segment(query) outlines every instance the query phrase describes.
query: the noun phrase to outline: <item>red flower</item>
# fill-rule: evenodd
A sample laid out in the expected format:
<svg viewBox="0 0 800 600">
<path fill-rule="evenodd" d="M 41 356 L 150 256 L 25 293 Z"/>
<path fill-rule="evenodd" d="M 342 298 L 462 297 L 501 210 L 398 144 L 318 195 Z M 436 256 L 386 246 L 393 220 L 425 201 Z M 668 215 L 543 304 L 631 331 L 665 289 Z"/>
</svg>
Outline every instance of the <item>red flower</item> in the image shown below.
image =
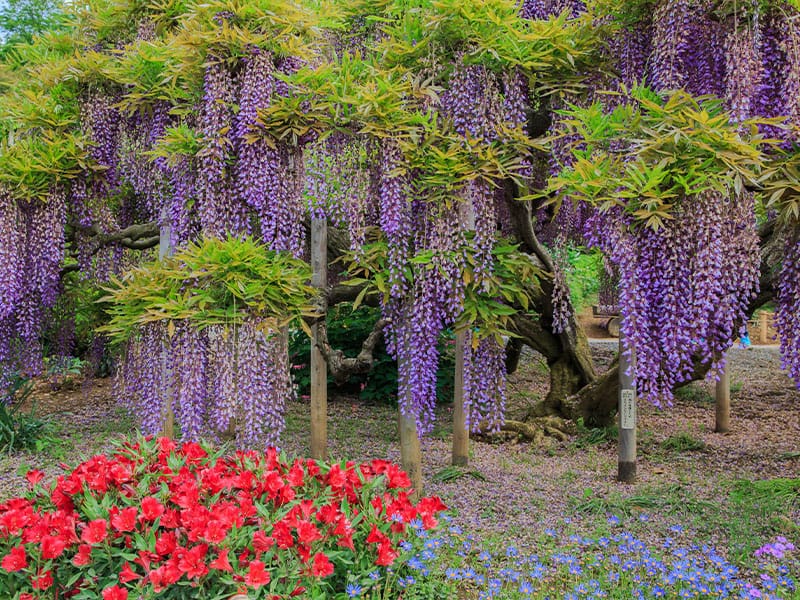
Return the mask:
<svg viewBox="0 0 800 600">
<path fill-rule="evenodd" d="M 228 558 L 228 549 L 223 549 L 219 554 L 216 559 L 209 563 L 209 568 L 218 570 L 223 571 L 230 572 L 233 570 Z"/>
<path fill-rule="evenodd" d="M 314 557 L 311 569 L 311 575 L 318 577 L 326 577 L 334 573 L 334 567 L 325 554 L 321 553 L 317 553 Z"/>
<path fill-rule="evenodd" d="M 90 545 L 86 544 L 81 544 L 79 547 L 78 552 L 75 556 L 72 561 L 75 566 L 83 566 L 88 565 L 91 561 L 91 555 L 92 549 Z"/>
<path fill-rule="evenodd" d="M 9 553 L 4 557 L 0 566 L 5 570 L 9 572 L 13 572 L 21 570 L 28 566 L 27 557 L 25 550 L 22 546 L 18 546 L 11 549 Z"/>
<path fill-rule="evenodd" d="M 111 515 L 110 521 L 113 528 L 119 532 L 126 532 L 133 531 L 136 525 L 136 519 L 138 511 L 136 507 L 128 507 Z"/>
<path fill-rule="evenodd" d="M 297 535 L 299 542 L 308 545 L 317 540 L 322 539 L 322 536 L 317 528 L 313 523 L 306 521 L 299 521 L 296 528 L 297 530 Z"/>
<path fill-rule="evenodd" d="M 205 558 L 208 548 L 207 544 L 201 544 L 191 548 L 181 557 L 178 564 L 179 568 L 186 576 L 189 579 L 199 578 L 208 573 L 208 569 L 205 563 Z"/>
<path fill-rule="evenodd" d="M 153 521 L 159 517 L 164 513 L 164 507 L 159 500 L 151 496 L 147 496 L 141 502 L 142 518 L 147 521 Z"/>
<path fill-rule="evenodd" d="M 408 488 L 411 486 L 411 482 L 407 474 L 396 465 L 390 464 L 386 473 L 388 478 L 387 485 L 388 489 L 401 488 Z"/>
<path fill-rule="evenodd" d="M 103 600 L 128 600 L 128 591 L 115 585 L 104 589 L 102 592 L 102 596 Z"/>
<path fill-rule="evenodd" d="M 398 552 L 392 549 L 391 544 L 388 540 L 385 542 L 380 544 L 378 548 L 378 557 L 375 562 L 376 565 L 385 566 L 390 566 L 398 556 Z"/>
<path fill-rule="evenodd" d="M 82 534 L 81 540 L 88 544 L 97 544 L 103 542 L 107 537 L 107 522 L 103 519 L 96 519 L 98 520 L 93 520 L 88 523 Z"/>
<path fill-rule="evenodd" d="M 177 535 L 175 531 L 168 531 L 163 533 L 156 539 L 155 550 L 158 555 L 163 556 L 167 556 L 173 553 L 177 546 Z"/>
<path fill-rule="evenodd" d="M 43 471 L 37 470 L 31 470 L 26 475 L 26 479 L 33 487 L 43 479 L 45 475 Z"/>
<path fill-rule="evenodd" d="M 66 547 L 66 543 L 59 537 L 46 535 L 41 538 L 41 546 L 42 558 L 47 560 L 54 559 L 61 555 L 64 551 Z"/>
<path fill-rule="evenodd" d="M 31 582 L 33 589 L 38 590 L 46 590 L 50 588 L 53 584 L 53 577 L 51 571 L 47 571 L 43 573 L 40 573 L 37 577 L 33 577 Z"/>
<path fill-rule="evenodd" d="M 124 584 L 129 582 L 140 578 L 141 576 L 135 573 L 132 569 L 130 563 L 126 562 L 121 571 L 119 575 L 119 581 Z"/>
<path fill-rule="evenodd" d="M 217 544 L 223 541 L 227 534 L 227 529 L 223 524 L 223 523 L 217 520 L 210 520 L 207 524 L 203 537 L 209 542 Z"/>
<path fill-rule="evenodd" d="M 249 565 L 248 573 L 245 577 L 245 582 L 248 586 L 256 588 L 269 583 L 270 579 L 270 574 L 265 569 L 264 563 L 258 560 L 254 560 Z"/>
<path fill-rule="evenodd" d="M 254 532 L 252 540 L 252 547 L 257 552 L 265 552 L 275 545 L 275 541 L 272 537 L 268 537 L 263 530 L 258 530 Z"/>
<path fill-rule="evenodd" d="M 366 543 L 376 543 L 380 544 L 389 543 L 389 538 L 382 532 L 378 528 L 374 523 L 370 532 L 366 539 Z"/>
</svg>

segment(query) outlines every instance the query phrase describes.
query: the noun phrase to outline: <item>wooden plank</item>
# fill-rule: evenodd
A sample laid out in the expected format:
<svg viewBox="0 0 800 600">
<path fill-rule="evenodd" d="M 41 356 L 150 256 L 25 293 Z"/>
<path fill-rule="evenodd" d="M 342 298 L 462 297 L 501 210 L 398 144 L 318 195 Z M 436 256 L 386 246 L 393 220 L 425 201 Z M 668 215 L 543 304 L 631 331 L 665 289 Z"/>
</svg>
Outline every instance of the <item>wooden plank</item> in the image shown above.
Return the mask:
<svg viewBox="0 0 800 600">
<path fill-rule="evenodd" d="M 314 324 L 312 330 L 310 365 L 311 373 L 311 387 L 310 392 L 311 400 L 311 458 L 324 461 L 327 457 L 327 363 L 318 348 L 318 325 Z M 311 224 L 311 250 L 312 286 L 318 289 L 324 289 L 327 284 L 327 220 L 314 218 Z"/>
</svg>

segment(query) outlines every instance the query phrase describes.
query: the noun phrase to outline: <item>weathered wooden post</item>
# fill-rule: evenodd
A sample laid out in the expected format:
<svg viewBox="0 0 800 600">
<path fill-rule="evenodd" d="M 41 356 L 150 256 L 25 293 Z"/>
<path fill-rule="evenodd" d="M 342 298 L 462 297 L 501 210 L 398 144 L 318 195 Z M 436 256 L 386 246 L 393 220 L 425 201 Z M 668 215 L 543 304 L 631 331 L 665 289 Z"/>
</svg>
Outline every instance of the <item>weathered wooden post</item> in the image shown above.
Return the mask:
<svg viewBox="0 0 800 600">
<path fill-rule="evenodd" d="M 452 464 L 458 466 L 464 466 L 468 464 L 469 458 L 469 432 L 467 427 L 464 400 L 464 381 L 465 353 L 468 348 L 468 336 L 466 331 L 456 332 L 455 345 L 454 400 L 453 413 L 453 431 Z M 475 226 L 474 208 L 470 200 L 460 202 L 459 208 L 459 216 L 469 230 L 474 230 Z"/>
<path fill-rule="evenodd" d="M 162 349 L 162 384 L 164 387 L 164 392 L 165 400 L 163 412 L 163 424 L 162 435 L 173 440 L 175 436 L 174 413 L 172 406 L 172 398 L 171 375 L 167 360 L 168 353 L 166 347 L 167 341 L 164 341 L 165 346 Z M 159 261 L 163 261 L 167 257 L 172 255 L 174 250 L 171 239 L 171 228 L 168 214 L 166 208 L 162 210 L 161 219 L 159 245 Z"/>
<path fill-rule="evenodd" d="M 412 500 L 416 501 L 420 499 L 422 491 L 421 449 L 415 418 L 405 415 L 399 410 L 399 429 L 401 460 L 401 465 L 408 475 L 413 489 Z"/>
<path fill-rule="evenodd" d="M 625 354 L 626 347 L 624 335 L 621 330 L 619 342 L 619 424 L 618 465 L 618 481 L 626 483 L 633 483 L 636 479 L 637 442 L 636 429 L 637 412 L 636 408 L 635 363 L 635 357 L 632 350 L 629 357 Z"/>
<path fill-rule="evenodd" d="M 311 408 L 311 455 L 314 459 L 323 460 L 327 458 L 327 364 L 317 345 L 319 340 L 319 324 L 315 323 L 312 327 L 311 352 L 310 360 L 311 382 L 310 396 Z M 327 219 L 312 218 L 311 225 L 311 250 L 312 286 L 323 291 L 327 284 Z M 323 314 L 320 318 L 325 319 L 327 315 Z"/>
<path fill-rule="evenodd" d="M 464 466 L 468 464 L 469 458 L 469 433 L 466 422 L 466 414 L 464 402 L 464 372 L 465 354 L 468 342 L 466 332 L 457 332 L 455 340 L 455 363 L 454 386 L 453 431 L 452 464 L 458 466 Z"/>
<path fill-rule="evenodd" d="M 714 431 L 718 433 L 728 433 L 730 426 L 730 355 L 728 355 L 725 361 L 725 366 L 718 374 L 718 378 L 715 389 L 715 427 Z"/>
<path fill-rule="evenodd" d="M 413 490 L 412 499 L 417 500 L 422 496 L 422 484 L 421 453 L 420 442 L 415 417 L 403 414 L 402 405 L 410 405 L 410 397 L 411 393 L 410 386 L 405 386 L 406 402 L 399 398 L 398 419 L 398 430 L 400 441 L 401 467 L 408 474 Z M 399 374 L 407 371 L 399 365 Z M 404 339 L 400 342 L 407 346 L 408 340 Z"/>
</svg>

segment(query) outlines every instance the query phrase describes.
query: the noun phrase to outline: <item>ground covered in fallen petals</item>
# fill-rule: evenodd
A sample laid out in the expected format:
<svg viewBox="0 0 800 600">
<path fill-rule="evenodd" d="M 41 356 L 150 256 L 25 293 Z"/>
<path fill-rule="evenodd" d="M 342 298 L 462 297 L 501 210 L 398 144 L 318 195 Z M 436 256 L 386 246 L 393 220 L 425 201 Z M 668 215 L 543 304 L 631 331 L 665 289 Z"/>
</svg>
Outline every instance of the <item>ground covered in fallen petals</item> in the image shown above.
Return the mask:
<svg viewBox="0 0 800 600">
<path fill-rule="evenodd" d="M 614 430 L 583 430 L 565 442 L 553 440 L 537 446 L 512 439 L 494 443 L 472 442 L 470 466 L 458 470 L 450 467 L 450 407 L 441 406 L 436 428 L 423 442 L 425 494 L 438 494 L 454 512 L 453 523 L 490 543 L 513 543 L 516 548 L 536 548 L 544 531 L 599 533 L 619 525 L 651 545 L 677 538 L 688 544 L 695 541 L 713 545 L 720 554 L 747 569 L 755 550 L 779 535 L 800 543 L 800 393 L 781 371 L 777 346 L 761 346 L 731 351 L 732 431 L 723 435 L 714 433 L 713 382 L 698 382 L 681 391 L 673 407 L 663 410 L 640 406 L 638 480 L 633 486 L 615 483 L 617 452 Z M 21 493 L 26 485 L 23 475 L 30 468 L 43 469 L 50 478 L 89 455 L 107 450 L 115 440 L 135 432 L 135 420 L 112 402 L 108 380 L 75 381 L 55 391 L 48 382 L 38 383 L 32 408 L 52 426 L 39 451 L 0 456 L 0 500 Z M 387 405 L 369 405 L 334 393 L 330 403 L 330 458 L 362 461 L 377 457 L 400 460 L 395 410 Z M 547 369 L 535 355 L 528 355 L 520 371 L 511 378 L 509 393 L 512 410 L 518 410 L 547 392 Z M 290 403 L 283 446 L 292 455 L 308 454 L 308 403 L 300 400 Z M 596 340 L 591 344 L 599 366 L 607 365 L 616 351 L 615 340 Z"/>
</svg>

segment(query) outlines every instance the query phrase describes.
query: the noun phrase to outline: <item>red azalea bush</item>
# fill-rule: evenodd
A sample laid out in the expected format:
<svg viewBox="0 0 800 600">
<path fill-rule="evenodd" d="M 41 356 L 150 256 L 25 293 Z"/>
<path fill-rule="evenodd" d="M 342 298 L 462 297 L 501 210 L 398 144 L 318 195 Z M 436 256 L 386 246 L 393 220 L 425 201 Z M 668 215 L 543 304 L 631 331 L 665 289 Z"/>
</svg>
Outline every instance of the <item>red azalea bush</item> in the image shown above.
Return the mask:
<svg viewBox="0 0 800 600">
<path fill-rule="evenodd" d="M 25 496 L 0 504 L 0 598 L 18 600 L 74 598 L 78 600 L 227 599 L 240 591 L 252 599 L 317 598 L 346 597 L 346 586 L 380 585 L 383 592 L 405 567 L 399 559 L 419 551 L 422 542 L 407 525 L 411 523 L 429 529 L 437 525 L 436 515 L 446 508 L 437 497 L 425 498 L 414 504 L 408 499 L 410 480 L 400 468 L 387 461 L 324 465 L 311 459 L 289 462 L 273 448 L 264 453 L 240 452 L 230 456 L 193 442 L 179 446 L 165 438 L 124 444 L 113 456 L 94 456 L 47 488 L 41 484 L 41 471 L 27 474 L 32 488 Z"/>
</svg>

